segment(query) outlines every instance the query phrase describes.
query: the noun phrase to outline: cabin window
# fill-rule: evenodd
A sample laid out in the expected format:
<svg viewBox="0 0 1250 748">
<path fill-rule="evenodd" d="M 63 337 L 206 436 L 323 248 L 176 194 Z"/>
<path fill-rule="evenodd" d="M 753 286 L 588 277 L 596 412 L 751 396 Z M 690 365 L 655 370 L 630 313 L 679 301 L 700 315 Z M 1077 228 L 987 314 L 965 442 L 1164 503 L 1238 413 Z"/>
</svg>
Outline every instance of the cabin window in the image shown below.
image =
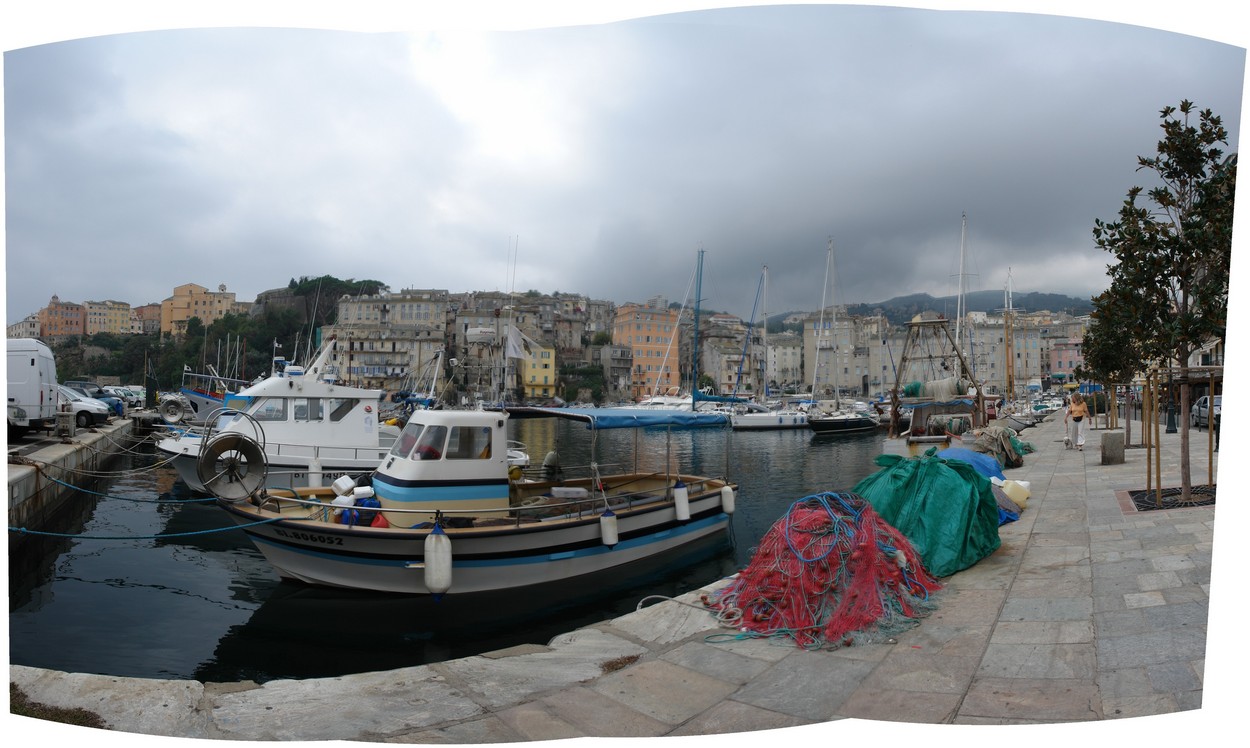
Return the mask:
<svg viewBox="0 0 1250 748">
<path fill-rule="evenodd" d="M 282 398 L 265 398 L 256 405 L 251 414 L 255 420 L 273 422 L 286 420 L 286 400 Z"/>
<path fill-rule="evenodd" d="M 448 428 L 444 426 L 430 426 L 422 432 L 417 442 L 412 458 L 419 460 L 439 460 L 445 448 Z"/>
<path fill-rule="evenodd" d="M 390 450 L 390 454 L 402 458 L 407 458 L 417 442 L 418 436 L 424 427 L 421 423 L 411 419 L 406 425 Z"/>
<path fill-rule="evenodd" d="M 294 420 L 306 422 L 320 422 L 322 419 L 322 402 L 320 398 L 294 398 L 293 408 Z"/>
<path fill-rule="evenodd" d="M 356 404 L 356 399 L 349 399 L 332 398 L 329 400 L 330 416 L 331 422 L 337 422 L 342 420 L 353 409 Z"/>
<path fill-rule="evenodd" d="M 491 427 L 485 427 L 454 427 L 451 431 L 451 438 L 448 444 L 447 459 L 489 459 L 491 455 Z"/>
</svg>

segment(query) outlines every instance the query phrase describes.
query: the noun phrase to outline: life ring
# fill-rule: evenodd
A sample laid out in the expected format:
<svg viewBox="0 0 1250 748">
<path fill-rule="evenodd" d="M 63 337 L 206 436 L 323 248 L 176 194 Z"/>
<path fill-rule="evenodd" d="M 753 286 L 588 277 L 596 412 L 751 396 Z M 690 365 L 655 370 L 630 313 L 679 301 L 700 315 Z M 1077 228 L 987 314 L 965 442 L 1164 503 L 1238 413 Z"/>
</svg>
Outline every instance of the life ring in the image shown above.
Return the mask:
<svg viewBox="0 0 1250 748">
<path fill-rule="evenodd" d="M 224 433 L 210 440 L 201 450 L 196 467 L 197 476 L 207 492 L 228 501 L 241 501 L 254 495 L 264 484 L 267 472 L 267 463 L 264 451 L 255 441 L 239 433 Z"/>
</svg>

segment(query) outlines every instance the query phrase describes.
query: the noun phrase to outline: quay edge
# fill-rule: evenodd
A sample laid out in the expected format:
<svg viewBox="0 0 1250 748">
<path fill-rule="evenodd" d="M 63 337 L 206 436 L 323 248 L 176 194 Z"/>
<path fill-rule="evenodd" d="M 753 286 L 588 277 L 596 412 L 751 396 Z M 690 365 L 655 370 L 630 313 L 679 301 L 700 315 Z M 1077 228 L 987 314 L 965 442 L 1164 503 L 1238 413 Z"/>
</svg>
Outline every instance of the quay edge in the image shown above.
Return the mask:
<svg viewBox="0 0 1250 748">
<path fill-rule="evenodd" d="M 77 428 L 73 437 L 66 439 L 53 436 L 30 435 L 25 440 L 8 444 L 8 527 L 38 531 L 47 527 L 51 519 L 64 508 L 69 498 L 88 485 L 68 486 L 53 480 L 49 476 L 72 475 L 76 470 L 89 473 L 104 471 L 123 453 L 126 445 L 133 435 L 151 428 L 150 418 L 141 412 L 124 418 L 115 418 L 108 423 L 88 428 Z M 10 535 L 10 545 L 21 541 L 21 535 Z M 47 475 L 41 468 L 44 464 L 52 468 Z"/>
</svg>

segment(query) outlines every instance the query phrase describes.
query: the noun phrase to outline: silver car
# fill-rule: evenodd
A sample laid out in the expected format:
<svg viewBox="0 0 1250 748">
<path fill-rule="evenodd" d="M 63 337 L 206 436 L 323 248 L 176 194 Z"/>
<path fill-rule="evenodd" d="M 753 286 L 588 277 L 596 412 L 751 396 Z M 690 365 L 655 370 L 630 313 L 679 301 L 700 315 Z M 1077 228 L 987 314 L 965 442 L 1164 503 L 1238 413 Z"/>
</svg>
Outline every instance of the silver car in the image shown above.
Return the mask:
<svg viewBox="0 0 1250 748">
<path fill-rule="evenodd" d="M 1208 412 L 1211 407 L 1211 396 L 1204 396 L 1199 398 L 1191 408 L 1190 422 L 1192 426 L 1198 428 L 1209 425 L 1210 418 L 1214 418 L 1218 422 L 1221 412 L 1221 395 L 1214 395 L 1213 414 Z"/>
</svg>

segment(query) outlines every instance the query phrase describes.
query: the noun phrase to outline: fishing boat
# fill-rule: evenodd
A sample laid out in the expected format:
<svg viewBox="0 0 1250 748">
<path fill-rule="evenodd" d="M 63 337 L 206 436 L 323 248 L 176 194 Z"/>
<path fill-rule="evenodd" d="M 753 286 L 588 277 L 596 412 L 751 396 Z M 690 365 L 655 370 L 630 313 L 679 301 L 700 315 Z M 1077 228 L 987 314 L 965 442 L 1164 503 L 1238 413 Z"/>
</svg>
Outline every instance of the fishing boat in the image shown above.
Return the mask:
<svg viewBox="0 0 1250 748">
<path fill-rule="evenodd" d="M 231 441 L 244 438 L 261 445 L 270 475 L 277 485 L 292 487 L 327 485 L 341 475 L 362 475 L 373 470 L 390 449 L 400 432 L 399 426 L 381 422 L 379 410 L 384 402 L 384 391 L 351 387 L 337 383 L 337 370 L 329 363 L 338 343 L 331 337 L 307 367 L 276 363 L 268 378 L 226 396 L 203 427 L 186 427 L 179 423 L 171 425 L 169 435 L 157 441 L 156 449 L 170 460 L 183 480 L 195 493 L 210 494 L 213 490 L 212 482 L 223 480 L 227 466 L 241 459 L 237 451 L 226 447 Z M 201 460 L 208 444 L 215 444 L 208 464 Z"/>
<path fill-rule="evenodd" d="M 867 410 L 843 406 L 837 376 L 838 369 L 836 336 L 837 332 L 836 311 L 831 314 L 832 321 L 828 329 L 835 336 L 834 340 L 827 340 L 824 316 L 826 306 L 824 293 L 829 289 L 833 262 L 833 244 L 830 238 L 827 253 L 827 264 L 822 299 L 821 311 L 815 337 L 816 343 L 816 359 L 813 369 L 813 403 L 807 417 L 807 427 L 817 435 L 835 435 L 873 432 L 881 425 L 874 414 Z M 828 352 L 831 361 L 828 366 L 831 374 L 832 401 L 816 401 L 816 397 L 822 351 Z"/>
<path fill-rule="evenodd" d="M 519 589 L 613 572 L 728 532 L 737 486 L 724 478 L 693 475 L 673 470 L 671 454 L 654 472 L 636 467 L 614 475 L 600 472 L 596 433 L 609 428 L 681 427 L 699 414 L 663 410 L 544 408 L 519 407 L 496 410 L 417 410 L 368 482 L 341 478 L 327 488 L 290 489 L 267 486 L 263 473 L 250 469 L 264 462 L 258 445 L 237 441 L 234 447 L 248 453 L 247 468 L 216 484 L 217 502 L 244 531 L 282 577 L 315 585 L 434 596 Z M 591 461 L 586 468 L 563 467 L 541 480 L 526 479 L 506 460 L 507 426 L 513 418 L 555 418 L 584 423 L 591 443 Z"/>
<path fill-rule="evenodd" d="M 888 435 L 882 448 L 888 453 L 915 456 L 935 445 L 942 450 L 987 425 L 984 395 L 972 383 L 971 369 L 949 329 L 949 320 L 942 318 L 929 320 L 917 318 L 907 324 L 907 335 L 891 395 L 891 409 Z"/>
<path fill-rule="evenodd" d="M 158 409 L 161 415 L 167 422 L 198 426 L 205 425 L 210 417 L 219 412 L 224 405 L 227 396 L 248 386 L 251 382 L 221 376 L 211 364 L 206 366 L 207 373 L 195 372 L 185 365 L 179 391 L 161 396 Z"/>
</svg>

